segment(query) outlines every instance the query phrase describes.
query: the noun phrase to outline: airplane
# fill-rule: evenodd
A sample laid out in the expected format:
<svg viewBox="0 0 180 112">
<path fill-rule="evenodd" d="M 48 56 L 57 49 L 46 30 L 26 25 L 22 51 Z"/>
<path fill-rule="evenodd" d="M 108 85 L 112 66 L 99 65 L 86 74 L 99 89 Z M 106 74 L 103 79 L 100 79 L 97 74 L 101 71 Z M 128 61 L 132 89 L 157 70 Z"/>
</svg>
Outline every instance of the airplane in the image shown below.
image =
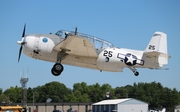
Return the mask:
<svg viewBox="0 0 180 112">
<path fill-rule="evenodd" d="M 163 108 L 161 112 L 165 112 L 166 110 L 166 108 Z"/>
<path fill-rule="evenodd" d="M 52 33 L 48 34 L 31 34 L 25 35 L 26 25 L 25 23 L 24 27 L 21 41 L 16 41 L 20 46 L 18 59 L 18 63 L 20 60 L 22 49 L 23 49 L 24 54 L 30 57 L 35 59 L 47 61 L 55 63 L 50 72 L 55 76 L 59 76 L 63 72 L 64 68 L 62 64 L 70 65 L 75 66 L 86 68 L 95 69 L 100 71 L 119 72 L 123 72 L 123 68 L 129 68 L 133 72 L 135 76 L 140 75 L 136 68 L 147 68 L 151 69 L 162 68 L 164 64 L 168 64 L 168 59 L 170 56 L 167 52 L 167 35 L 162 32 L 155 32 L 152 38 L 144 51 L 124 48 L 120 48 L 116 47 L 111 43 L 105 40 L 89 35 L 77 32 L 77 26 L 74 31 L 60 30 L 53 34 Z"/>
<path fill-rule="evenodd" d="M 164 108 L 160 111 L 156 110 L 151 110 L 148 112 L 166 112 L 166 108 Z"/>
</svg>

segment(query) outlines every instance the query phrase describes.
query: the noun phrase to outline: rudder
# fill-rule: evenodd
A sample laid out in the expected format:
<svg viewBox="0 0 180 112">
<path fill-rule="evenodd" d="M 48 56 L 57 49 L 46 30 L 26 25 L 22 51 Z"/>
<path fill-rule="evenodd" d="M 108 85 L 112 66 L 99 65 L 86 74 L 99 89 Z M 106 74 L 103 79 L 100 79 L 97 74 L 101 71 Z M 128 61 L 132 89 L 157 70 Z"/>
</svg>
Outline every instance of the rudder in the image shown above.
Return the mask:
<svg viewBox="0 0 180 112">
<path fill-rule="evenodd" d="M 156 51 L 162 53 L 167 54 L 167 35 L 165 33 L 161 32 L 155 32 L 148 45 L 145 50 L 145 52 L 149 52 Z"/>
<path fill-rule="evenodd" d="M 151 57 L 151 56 L 156 58 L 153 58 L 156 60 L 154 60 L 157 64 L 158 62 L 159 67 L 161 67 L 165 64 L 168 64 L 168 58 L 170 57 L 167 53 L 167 35 L 165 33 L 161 32 L 155 32 L 148 45 L 145 50 L 145 54 Z"/>
</svg>

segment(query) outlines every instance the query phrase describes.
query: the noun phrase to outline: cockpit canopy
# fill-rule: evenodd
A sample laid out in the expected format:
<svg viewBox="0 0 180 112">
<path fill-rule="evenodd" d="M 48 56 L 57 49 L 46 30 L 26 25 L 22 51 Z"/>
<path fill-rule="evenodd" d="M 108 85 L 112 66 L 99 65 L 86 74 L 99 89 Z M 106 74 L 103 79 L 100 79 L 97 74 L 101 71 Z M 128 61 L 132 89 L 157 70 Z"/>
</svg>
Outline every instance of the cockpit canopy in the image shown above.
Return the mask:
<svg viewBox="0 0 180 112">
<path fill-rule="evenodd" d="M 64 30 L 60 30 L 56 33 L 55 34 L 61 37 L 65 37 L 65 33 L 68 33 L 69 36 L 77 36 L 83 38 L 87 38 L 95 47 L 96 48 L 97 48 L 100 49 L 98 48 L 102 49 L 106 48 L 110 48 L 114 47 L 112 43 L 109 42 L 102 39 L 98 38 L 94 36 L 89 35 L 77 32 Z"/>
</svg>

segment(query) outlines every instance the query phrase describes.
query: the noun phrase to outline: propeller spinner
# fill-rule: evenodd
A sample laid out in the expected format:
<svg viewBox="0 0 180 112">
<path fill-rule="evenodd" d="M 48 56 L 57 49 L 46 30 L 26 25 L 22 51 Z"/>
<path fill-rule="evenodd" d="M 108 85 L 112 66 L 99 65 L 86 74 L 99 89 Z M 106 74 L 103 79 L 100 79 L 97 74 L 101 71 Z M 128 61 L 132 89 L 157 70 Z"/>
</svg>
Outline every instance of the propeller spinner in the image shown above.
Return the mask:
<svg viewBox="0 0 180 112">
<path fill-rule="evenodd" d="M 22 53 L 23 46 L 25 43 L 25 38 L 24 40 L 25 36 L 25 33 L 26 25 L 25 23 L 22 35 L 22 40 L 21 41 L 17 41 L 17 43 L 21 45 L 19 51 L 18 62 L 19 62 L 21 55 L 21 51 Z"/>
</svg>

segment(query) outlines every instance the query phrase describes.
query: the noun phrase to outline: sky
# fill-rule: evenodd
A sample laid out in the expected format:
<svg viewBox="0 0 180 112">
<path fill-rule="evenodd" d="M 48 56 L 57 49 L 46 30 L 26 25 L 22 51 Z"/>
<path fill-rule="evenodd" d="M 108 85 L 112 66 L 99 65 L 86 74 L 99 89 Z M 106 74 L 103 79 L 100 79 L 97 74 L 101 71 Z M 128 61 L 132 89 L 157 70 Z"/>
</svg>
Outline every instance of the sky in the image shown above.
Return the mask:
<svg viewBox="0 0 180 112">
<path fill-rule="evenodd" d="M 180 40 L 180 0 L 174 0 L 173 1 L 167 0 L 125 0 L 81 0 L 46 0 L 30 1 L 20 0 L 16 1 L 8 0 L 0 0 L 0 36 L 1 40 L 0 47 L 1 51 L 0 60 L 0 87 L 3 91 L 11 87 L 15 87 L 16 85 L 21 88 L 20 79 L 22 77 L 28 77 L 29 79 L 27 86 L 33 88 L 53 81 L 57 81 L 64 84 L 69 88 L 73 88 L 73 84 L 77 83 L 86 82 L 88 86 L 96 83 L 103 84 L 109 84 L 114 88 L 129 85 L 134 85 L 132 84 L 142 82 L 147 83 L 154 82 L 160 82 L 164 87 L 175 88 L 180 92 L 180 76 L 179 71 L 180 57 L 179 59 L 180 52 L 178 48 Z M 88 69 L 66 65 L 64 65 L 64 71 L 60 76 L 56 77 L 51 74 L 51 69 L 54 63 L 37 60 L 30 58 L 23 54 L 22 53 L 20 62 L 18 64 L 18 54 L 20 46 L 16 43 L 21 39 L 23 28 L 26 22 L 26 34 L 44 34 L 55 33 L 59 30 L 63 29 L 70 30 L 74 30 L 73 27 L 77 26 L 79 32 L 95 36 L 111 42 L 117 47 L 127 48 L 140 50 L 144 50 L 149 42 L 154 32 L 161 31 L 167 34 L 168 38 L 168 53 L 171 57 L 168 64 L 163 67 L 169 69 L 167 70 L 137 69 L 140 74 L 136 77 L 130 70 L 126 68 L 121 72 L 108 72 Z"/>
</svg>

